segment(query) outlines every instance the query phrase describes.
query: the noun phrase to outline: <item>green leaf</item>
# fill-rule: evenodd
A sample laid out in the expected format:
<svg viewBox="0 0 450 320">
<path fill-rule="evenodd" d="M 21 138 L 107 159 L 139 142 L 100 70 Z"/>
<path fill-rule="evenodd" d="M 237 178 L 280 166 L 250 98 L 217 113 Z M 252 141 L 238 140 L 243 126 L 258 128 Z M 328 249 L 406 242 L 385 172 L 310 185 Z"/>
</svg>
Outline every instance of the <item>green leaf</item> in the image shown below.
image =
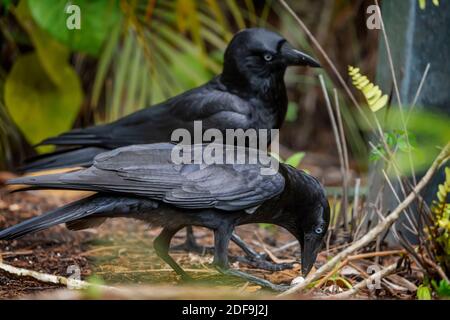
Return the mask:
<svg viewBox="0 0 450 320">
<path fill-rule="evenodd" d="M 36 144 L 45 138 L 56 135 L 70 128 L 76 116 L 82 101 L 82 91 L 78 76 L 75 72 L 68 64 L 59 65 L 61 74 L 64 74 L 64 82 L 56 85 L 48 75 L 37 54 L 35 52 L 20 56 L 16 61 L 6 80 L 5 87 L 5 102 L 8 110 L 12 118 L 21 129 L 27 138 L 32 144 Z M 49 55 L 48 59 L 55 58 Z"/>
<path fill-rule="evenodd" d="M 298 152 L 288 158 L 285 162 L 286 164 L 290 165 L 295 168 L 297 168 L 303 159 L 305 155 L 305 153 L 303 152 Z"/>
<path fill-rule="evenodd" d="M 75 51 L 79 51 L 95 55 L 99 53 L 105 40 L 109 35 L 112 28 L 115 24 L 120 22 L 121 11 L 117 0 L 74 0 L 70 1 L 70 5 L 77 5 L 80 9 L 80 29 L 69 29 L 67 23 L 75 13 L 67 12 L 68 0 L 28 0 L 28 4 L 32 16 L 39 26 L 60 42 Z"/>
<path fill-rule="evenodd" d="M 70 128 L 77 114 L 83 95 L 81 86 L 78 76 L 72 67 L 68 63 L 69 53 L 68 49 L 50 37 L 35 24 L 29 12 L 26 1 L 21 1 L 14 13 L 18 21 L 27 32 L 36 51 L 20 56 L 16 61 L 6 79 L 4 92 L 5 104 L 12 118 L 24 133 L 26 138 L 32 143 L 38 143 L 43 139 L 60 133 Z"/>
<path fill-rule="evenodd" d="M 394 148 L 397 142 L 397 137 L 394 133 L 390 132 L 386 132 L 384 133 L 386 142 L 389 147 Z"/>
<path fill-rule="evenodd" d="M 380 160 L 383 156 L 386 156 L 386 152 L 382 146 L 377 146 L 376 149 L 372 149 L 370 153 L 369 160 L 372 161 L 376 161 Z"/>
<path fill-rule="evenodd" d="M 293 122 L 297 120 L 298 116 L 298 105 L 294 102 L 289 102 L 285 120 L 289 122 Z"/>
<path fill-rule="evenodd" d="M 450 296 L 450 285 L 447 281 L 443 280 L 441 280 L 437 289 L 437 292 L 439 296 L 445 298 L 449 298 Z"/>
<path fill-rule="evenodd" d="M 9 11 L 8 10 L 12 3 L 12 0 L 0 0 L 0 6 L 4 6 L 5 7 L 5 11 Z"/>
<path fill-rule="evenodd" d="M 419 286 L 417 290 L 417 298 L 420 300 L 431 300 L 432 296 L 431 295 L 431 289 L 427 286 L 422 284 L 422 285 Z"/>
</svg>

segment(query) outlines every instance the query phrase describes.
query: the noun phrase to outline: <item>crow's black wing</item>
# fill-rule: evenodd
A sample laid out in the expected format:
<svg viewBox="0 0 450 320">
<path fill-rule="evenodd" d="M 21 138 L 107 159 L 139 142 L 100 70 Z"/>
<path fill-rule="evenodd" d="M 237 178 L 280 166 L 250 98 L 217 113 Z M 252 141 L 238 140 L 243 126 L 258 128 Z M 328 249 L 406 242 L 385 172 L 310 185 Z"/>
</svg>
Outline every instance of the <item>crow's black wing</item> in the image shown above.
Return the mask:
<svg viewBox="0 0 450 320">
<path fill-rule="evenodd" d="M 248 102 L 237 96 L 228 92 L 221 87 L 216 79 L 210 82 L 202 86 L 183 93 L 155 106 L 148 107 L 109 124 L 90 127 L 82 129 L 76 129 L 45 140 L 41 144 L 45 145 L 52 144 L 56 145 L 97 146 L 111 149 L 134 144 L 146 144 L 171 141 L 172 132 L 179 128 L 184 128 L 193 133 L 193 121 L 201 120 L 204 129 L 211 128 L 223 129 L 230 128 L 241 128 L 245 129 L 249 127 L 250 106 Z"/>
<path fill-rule="evenodd" d="M 26 177 L 12 180 L 9 184 L 25 184 L 37 188 L 73 189 L 136 195 L 159 200 L 184 208 L 216 208 L 230 211 L 255 207 L 265 201 L 283 192 L 285 180 L 280 173 L 266 174 L 270 164 L 255 163 L 251 165 L 249 159 L 242 164 L 175 164 L 172 160 L 173 144 L 155 144 L 124 147 L 100 154 L 95 158 L 93 166 L 88 169 L 69 173 L 34 177 Z M 263 156 L 261 152 L 251 157 Z"/>
</svg>

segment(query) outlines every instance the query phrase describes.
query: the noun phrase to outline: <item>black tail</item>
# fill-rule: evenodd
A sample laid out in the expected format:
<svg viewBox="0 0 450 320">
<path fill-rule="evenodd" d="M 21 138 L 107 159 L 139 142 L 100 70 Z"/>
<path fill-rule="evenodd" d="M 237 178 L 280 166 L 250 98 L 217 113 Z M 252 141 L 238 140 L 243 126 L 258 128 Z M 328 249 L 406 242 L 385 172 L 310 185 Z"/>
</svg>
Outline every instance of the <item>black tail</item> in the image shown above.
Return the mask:
<svg viewBox="0 0 450 320">
<path fill-rule="evenodd" d="M 3 240 L 15 239 L 23 236 L 29 233 L 40 231 L 56 225 L 84 218 L 93 214 L 98 213 L 100 208 L 96 208 L 99 204 L 99 202 L 103 203 L 105 202 L 105 198 L 96 194 L 92 196 L 79 200 L 41 215 L 22 222 L 18 224 L 1 231 L 0 232 L 0 240 L 5 239 Z"/>
<path fill-rule="evenodd" d="M 94 126 L 87 128 L 78 128 L 44 140 L 37 145 L 49 145 L 72 146 L 76 145 L 93 146 L 102 144 L 101 132 L 109 132 L 101 130 L 106 126 Z"/>
<path fill-rule="evenodd" d="M 134 213 L 148 212 L 158 207 L 157 202 L 148 199 L 128 197 L 114 196 L 114 197 L 99 193 L 77 201 L 51 211 L 40 216 L 35 217 L 8 228 L 4 230 L 0 231 L 0 240 L 7 240 L 19 238 L 29 233 L 40 231 L 62 223 L 66 223 L 70 229 L 77 230 L 97 225 L 103 222 L 104 218 L 113 217 L 123 217 L 130 216 Z"/>
<path fill-rule="evenodd" d="M 90 147 L 86 148 L 65 149 L 46 154 L 41 155 L 27 160 L 25 165 L 19 168 L 22 172 L 31 172 L 54 169 L 73 167 L 86 167 L 91 165 L 94 157 L 98 154 L 107 151 L 107 149 L 96 147 Z"/>
</svg>

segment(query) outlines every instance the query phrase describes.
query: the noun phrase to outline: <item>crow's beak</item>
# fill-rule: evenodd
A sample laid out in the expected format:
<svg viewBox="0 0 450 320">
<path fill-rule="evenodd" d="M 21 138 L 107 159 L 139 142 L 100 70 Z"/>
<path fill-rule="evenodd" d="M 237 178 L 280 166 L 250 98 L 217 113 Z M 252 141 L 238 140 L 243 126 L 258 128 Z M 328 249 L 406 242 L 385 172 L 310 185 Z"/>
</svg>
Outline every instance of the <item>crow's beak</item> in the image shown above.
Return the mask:
<svg viewBox="0 0 450 320">
<path fill-rule="evenodd" d="M 320 248 L 322 241 L 316 237 L 310 237 L 306 236 L 301 244 L 301 253 L 302 273 L 303 277 L 306 277 L 312 268 L 317 257 L 318 252 Z"/>
<path fill-rule="evenodd" d="M 292 66 L 296 65 L 301 66 L 307 66 L 315 68 L 319 68 L 322 66 L 317 61 L 308 55 L 300 51 L 295 49 L 287 42 L 286 42 L 282 45 L 281 50 L 281 54 L 287 66 Z"/>
</svg>

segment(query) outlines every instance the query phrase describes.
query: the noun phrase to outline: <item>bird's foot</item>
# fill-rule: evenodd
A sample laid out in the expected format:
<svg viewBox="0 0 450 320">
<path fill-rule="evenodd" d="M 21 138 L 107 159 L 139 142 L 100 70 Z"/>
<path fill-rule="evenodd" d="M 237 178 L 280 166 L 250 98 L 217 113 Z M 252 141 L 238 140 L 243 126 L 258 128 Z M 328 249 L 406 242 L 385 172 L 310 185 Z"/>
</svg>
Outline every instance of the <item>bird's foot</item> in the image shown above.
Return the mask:
<svg viewBox="0 0 450 320">
<path fill-rule="evenodd" d="M 232 241 L 242 249 L 246 255 L 246 257 L 229 257 L 233 261 L 238 261 L 249 265 L 256 268 L 271 271 L 279 271 L 287 269 L 291 269 L 295 266 L 293 263 L 283 263 L 279 264 L 268 261 L 269 257 L 267 253 L 259 253 L 245 243 L 235 232 L 232 236 Z"/>
<path fill-rule="evenodd" d="M 214 249 L 213 247 L 209 247 L 198 245 L 195 239 L 196 238 L 187 237 L 185 242 L 183 244 L 177 245 L 171 247 L 171 250 L 176 251 L 184 251 L 194 253 L 201 255 L 212 254 L 214 253 Z"/>
<path fill-rule="evenodd" d="M 296 263 L 274 263 L 267 260 L 266 259 L 266 255 L 261 255 L 258 257 L 238 257 L 240 256 L 235 257 L 231 257 L 231 260 L 237 261 L 251 266 L 257 269 L 265 270 L 275 272 L 294 268 Z"/>
<path fill-rule="evenodd" d="M 228 269 L 218 268 L 218 269 L 221 273 L 225 275 L 238 277 L 258 285 L 262 287 L 270 289 L 274 291 L 281 292 L 285 291 L 291 287 L 287 285 L 281 285 L 275 284 L 269 281 L 252 275 L 238 270 L 232 269 Z"/>
</svg>

